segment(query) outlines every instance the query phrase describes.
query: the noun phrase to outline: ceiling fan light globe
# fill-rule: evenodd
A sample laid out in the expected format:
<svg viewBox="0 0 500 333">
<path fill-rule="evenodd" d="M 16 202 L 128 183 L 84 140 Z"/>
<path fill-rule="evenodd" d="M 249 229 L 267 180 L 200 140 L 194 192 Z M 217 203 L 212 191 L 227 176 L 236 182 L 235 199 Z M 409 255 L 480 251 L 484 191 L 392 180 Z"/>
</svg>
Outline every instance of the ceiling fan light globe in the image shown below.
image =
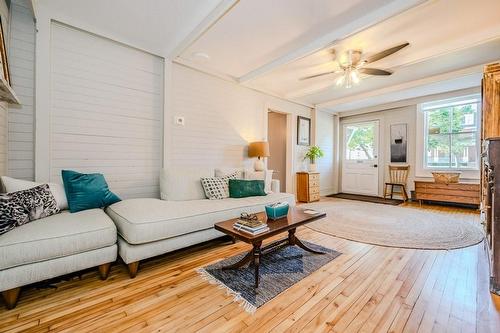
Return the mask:
<svg viewBox="0 0 500 333">
<path fill-rule="evenodd" d="M 336 84 L 337 86 L 341 86 L 343 85 L 345 80 L 345 76 L 343 75 L 336 80 Z"/>
<path fill-rule="evenodd" d="M 350 72 L 350 76 L 351 80 L 354 84 L 358 84 L 360 82 L 360 78 L 358 74 L 357 70 L 354 70 Z"/>
</svg>

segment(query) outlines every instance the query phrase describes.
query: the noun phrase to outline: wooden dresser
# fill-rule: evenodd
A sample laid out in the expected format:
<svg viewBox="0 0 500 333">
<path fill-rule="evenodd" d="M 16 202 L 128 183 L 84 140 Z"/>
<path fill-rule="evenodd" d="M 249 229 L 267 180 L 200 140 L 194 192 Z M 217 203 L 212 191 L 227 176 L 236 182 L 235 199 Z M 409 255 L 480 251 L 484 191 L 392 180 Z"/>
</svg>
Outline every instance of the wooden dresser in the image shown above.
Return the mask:
<svg viewBox="0 0 500 333">
<path fill-rule="evenodd" d="M 473 183 L 464 183 L 446 184 L 436 183 L 433 181 L 415 181 L 415 194 L 416 198 L 420 203 L 424 200 L 457 203 L 463 204 L 480 205 L 480 185 Z"/>
<path fill-rule="evenodd" d="M 319 179 L 320 174 L 316 172 L 297 172 L 297 201 L 302 202 L 311 202 L 320 200 L 320 177 Z"/>
</svg>

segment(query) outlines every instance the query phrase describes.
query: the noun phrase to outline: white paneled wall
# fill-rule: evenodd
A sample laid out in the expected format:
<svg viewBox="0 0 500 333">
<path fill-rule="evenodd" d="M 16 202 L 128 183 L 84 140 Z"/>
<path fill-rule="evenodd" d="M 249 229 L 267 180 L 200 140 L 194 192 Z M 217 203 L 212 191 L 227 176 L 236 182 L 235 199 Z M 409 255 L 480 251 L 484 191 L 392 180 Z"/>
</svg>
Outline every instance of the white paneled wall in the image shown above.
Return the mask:
<svg viewBox="0 0 500 333">
<path fill-rule="evenodd" d="M 5 175 L 7 171 L 7 148 L 8 144 L 7 142 L 8 122 L 7 117 L 8 111 L 6 102 L 0 102 L 0 175 Z"/>
<path fill-rule="evenodd" d="M 243 166 L 252 167 L 253 161 L 247 158 L 247 148 L 248 142 L 266 139 L 267 133 L 267 113 L 269 109 L 292 114 L 292 129 L 293 137 L 289 140 L 293 146 L 292 153 L 293 163 L 291 173 L 287 176 L 290 182 L 289 186 L 293 191 L 294 172 L 299 170 L 303 167 L 302 159 L 305 148 L 296 145 L 296 115 L 310 117 L 310 108 L 273 97 L 183 66 L 174 64 L 172 71 L 172 109 L 166 122 L 169 129 L 165 129 L 170 143 L 167 152 L 167 160 L 170 165 L 179 166 L 206 166 L 210 167 L 231 166 L 236 167 Z M 185 126 L 174 125 L 174 116 L 185 117 Z"/>
<path fill-rule="evenodd" d="M 8 104 L 4 102 L 0 102 L 0 175 L 5 175 L 7 172 L 7 162 L 8 140 Z M 9 20 L 8 9 L 5 0 L 0 0 L 0 15 L 2 20 L 2 24 L 5 37 L 7 37 L 9 32 L 8 31 L 8 18 Z M 0 68 L 0 75 L 3 75 L 3 72 Z M 8 42 L 6 46 L 8 50 Z"/>
<path fill-rule="evenodd" d="M 11 13 L 9 55 L 9 63 L 12 85 L 21 102 L 22 106 L 10 106 L 8 119 L 9 123 L 8 164 L 8 175 L 16 178 L 20 178 L 30 180 L 34 180 L 34 82 L 35 78 L 34 69 L 35 43 L 35 24 L 29 0 L 12 0 L 10 9 Z"/>
<path fill-rule="evenodd" d="M 61 169 L 70 169 L 83 172 L 103 172 L 112 190 L 123 198 L 138 197 L 159 196 L 158 178 L 163 158 L 163 81 L 164 63 L 163 59 L 136 49 L 81 31 L 56 23 L 52 23 L 51 32 L 51 99 L 50 122 L 50 180 L 59 182 Z"/>
<path fill-rule="evenodd" d="M 321 195 L 326 195 L 334 193 L 334 167 L 333 163 L 334 157 L 334 124 L 333 115 L 329 113 L 321 111 L 316 111 L 316 145 L 320 147 L 324 153 L 324 157 L 317 160 L 317 167 L 320 174 L 320 189 Z"/>
</svg>

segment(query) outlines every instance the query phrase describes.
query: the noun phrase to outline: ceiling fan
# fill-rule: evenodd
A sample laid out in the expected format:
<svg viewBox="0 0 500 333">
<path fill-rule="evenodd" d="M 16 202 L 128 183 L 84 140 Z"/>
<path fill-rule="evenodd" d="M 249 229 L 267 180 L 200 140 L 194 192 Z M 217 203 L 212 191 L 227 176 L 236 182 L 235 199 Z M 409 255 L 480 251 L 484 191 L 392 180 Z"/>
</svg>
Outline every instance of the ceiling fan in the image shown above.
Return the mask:
<svg viewBox="0 0 500 333">
<path fill-rule="evenodd" d="M 362 58 L 362 51 L 358 50 L 348 50 L 346 54 L 346 59 L 341 61 L 337 59 L 339 69 L 332 71 L 317 74 L 300 78 L 300 80 L 305 80 L 322 76 L 343 73 L 336 81 L 337 86 L 343 86 L 346 88 L 350 88 L 354 84 L 359 83 L 360 79 L 359 74 L 378 75 L 386 76 L 391 74 L 393 72 L 381 69 L 364 67 L 366 65 L 375 62 L 388 56 L 404 48 L 410 44 L 406 42 L 377 53 L 366 58 Z M 334 60 L 336 58 L 334 52 Z"/>
</svg>

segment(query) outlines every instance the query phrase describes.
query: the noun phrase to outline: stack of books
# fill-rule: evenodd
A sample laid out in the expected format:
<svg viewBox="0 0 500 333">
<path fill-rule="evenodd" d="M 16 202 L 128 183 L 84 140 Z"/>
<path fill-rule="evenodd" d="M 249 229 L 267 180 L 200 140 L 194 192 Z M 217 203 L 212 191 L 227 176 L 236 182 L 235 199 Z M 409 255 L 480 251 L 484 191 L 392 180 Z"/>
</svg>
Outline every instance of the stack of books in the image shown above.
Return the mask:
<svg viewBox="0 0 500 333">
<path fill-rule="evenodd" d="M 260 220 L 248 220 L 238 219 L 234 225 L 233 224 L 233 228 L 239 231 L 247 233 L 252 235 L 256 235 L 270 230 L 267 224 Z"/>
</svg>

